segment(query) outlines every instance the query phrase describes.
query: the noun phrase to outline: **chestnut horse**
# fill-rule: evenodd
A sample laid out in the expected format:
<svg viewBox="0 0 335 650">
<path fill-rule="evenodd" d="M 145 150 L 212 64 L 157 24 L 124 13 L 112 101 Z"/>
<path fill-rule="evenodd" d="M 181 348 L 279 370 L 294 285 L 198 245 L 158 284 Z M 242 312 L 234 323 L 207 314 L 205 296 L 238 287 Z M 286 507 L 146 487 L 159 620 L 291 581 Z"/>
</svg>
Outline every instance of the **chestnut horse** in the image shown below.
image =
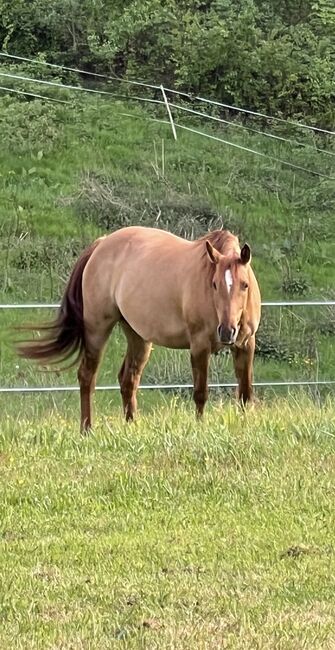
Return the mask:
<svg viewBox="0 0 335 650">
<path fill-rule="evenodd" d="M 54 359 L 63 361 L 75 353 L 80 364 L 78 375 L 81 403 L 81 428 L 84 432 L 92 426 L 91 404 L 98 368 L 106 342 L 116 324 L 120 323 L 128 342 L 127 352 L 118 376 L 126 420 L 132 420 L 137 406 L 136 395 L 142 373 L 150 355 L 152 344 L 178 349 L 190 349 L 194 388 L 194 399 L 198 416 L 202 415 L 208 394 L 208 370 L 210 354 L 226 346 L 231 349 L 238 385 L 238 396 L 243 404 L 252 398 L 253 361 L 255 346 L 255 336 L 260 320 L 260 293 L 256 278 L 250 266 L 251 252 L 247 243 L 240 249 L 237 237 L 228 231 L 216 230 L 195 241 L 188 241 L 162 230 L 134 226 L 121 229 L 107 236 L 99 238 L 84 251 L 72 271 L 56 320 L 42 327 L 37 326 L 31 329 L 46 331 L 45 337 L 39 340 L 21 342 L 17 350 L 22 356 L 43 362 Z"/>
</svg>

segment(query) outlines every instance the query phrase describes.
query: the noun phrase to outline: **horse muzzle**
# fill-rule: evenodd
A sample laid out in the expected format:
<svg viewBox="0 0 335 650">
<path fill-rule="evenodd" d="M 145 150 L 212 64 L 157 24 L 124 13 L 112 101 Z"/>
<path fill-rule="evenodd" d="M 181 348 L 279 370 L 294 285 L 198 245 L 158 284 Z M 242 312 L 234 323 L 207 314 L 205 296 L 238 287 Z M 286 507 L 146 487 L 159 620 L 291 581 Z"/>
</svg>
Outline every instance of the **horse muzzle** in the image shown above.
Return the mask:
<svg viewBox="0 0 335 650">
<path fill-rule="evenodd" d="M 219 325 L 217 330 L 219 339 L 221 343 L 228 345 L 233 345 L 236 341 L 238 333 L 238 327 L 228 327 L 222 324 L 220 325 Z"/>
</svg>

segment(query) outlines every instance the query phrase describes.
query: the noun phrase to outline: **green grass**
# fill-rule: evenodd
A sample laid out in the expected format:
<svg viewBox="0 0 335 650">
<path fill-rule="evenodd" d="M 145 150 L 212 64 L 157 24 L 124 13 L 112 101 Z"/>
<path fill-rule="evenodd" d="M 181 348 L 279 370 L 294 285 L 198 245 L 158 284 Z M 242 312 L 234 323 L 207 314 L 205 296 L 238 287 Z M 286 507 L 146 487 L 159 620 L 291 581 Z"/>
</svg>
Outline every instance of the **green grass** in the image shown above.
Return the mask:
<svg viewBox="0 0 335 650">
<path fill-rule="evenodd" d="M 83 439 L 78 432 L 78 398 L 17 397 L 1 404 L 1 462 L 0 647 L 39 649 L 151 648 L 164 649 L 312 649 L 331 648 L 334 641 L 334 538 L 335 420 L 334 402 L 328 399 L 319 407 L 300 392 L 290 398 L 263 402 L 244 416 L 233 403 L 214 401 L 209 407 L 203 424 L 196 423 L 189 400 L 160 398 L 150 405 L 142 396 L 142 411 L 135 425 L 125 425 L 118 407 L 99 395 L 95 432 Z"/>
</svg>

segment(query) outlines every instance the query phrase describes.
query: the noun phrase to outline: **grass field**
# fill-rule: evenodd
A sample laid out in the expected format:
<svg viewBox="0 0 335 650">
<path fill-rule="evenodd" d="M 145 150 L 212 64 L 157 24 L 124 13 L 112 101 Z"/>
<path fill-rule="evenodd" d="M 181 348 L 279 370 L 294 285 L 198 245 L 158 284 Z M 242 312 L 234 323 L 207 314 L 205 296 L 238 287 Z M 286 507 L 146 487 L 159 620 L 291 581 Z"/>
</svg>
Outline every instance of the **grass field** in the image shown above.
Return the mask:
<svg viewBox="0 0 335 650">
<path fill-rule="evenodd" d="M 334 649 L 335 573 L 334 540 L 335 421 L 334 404 L 329 398 L 320 406 L 299 392 L 287 399 L 265 400 L 244 416 L 233 403 L 212 400 L 203 424 L 196 423 L 189 399 L 161 399 L 150 404 L 142 395 L 142 412 L 134 426 L 122 422 L 119 406 L 98 395 L 96 427 L 91 435 L 83 439 L 78 432 L 78 397 L 57 398 L 17 397 L 1 404 L 1 464 L 0 647 L 18 649 L 96 649 L 106 648 L 188 649 Z"/>
<path fill-rule="evenodd" d="M 83 439 L 78 432 L 78 394 L 0 395 L 0 484 L 2 493 L 0 527 L 0 648 L 27 650 L 89 650 L 115 648 L 158 650 L 259 650 L 335 650 L 334 481 L 335 402 L 332 387 L 307 391 L 259 391 L 257 407 L 243 414 L 229 397 L 212 395 L 204 423 L 196 423 L 189 395 L 141 393 L 139 419 L 131 427 L 122 423 L 119 394 L 96 394 L 96 424 L 93 434 Z M 0 303 L 59 301 L 70 270 L 81 249 L 98 235 L 132 223 L 163 227 L 193 238 L 211 228 L 226 227 L 250 242 L 263 299 L 334 298 L 334 182 L 289 169 L 272 160 L 243 152 L 189 133 L 179 133 L 175 144 L 168 127 L 147 121 L 152 114 L 119 102 L 80 100 L 67 107 L 17 101 L 7 97 L 0 100 L 2 135 L 0 186 Z M 256 380 L 332 379 L 335 360 L 333 307 L 318 309 L 264 309 L 255 365 Z M 284 132 L 285 136 L 304 140 L 307 148 L 286 144 L 230 127 L 212 128 L 206 123 L 208 133 L 331 176 L 333 159 L 315 148 L 334 150 L 329 138 Z M 75 371 L 62 375 L 42 372 L 14 354 L 6 328 L 28 321 L 43 322 L 52 313 L 40 312 L 0 311 L 0 386 L 26 386 L 76 383 Z M 146 383 L 191 381 L 189 354 L 155 348 L 143 379 Z M 116 328 L 99 376 L 99 383 L 115 383 L 125 344 Z M 232 381 L 232 362 L 220 355 L 211 363 L 211 381 Z"/>
</svg>

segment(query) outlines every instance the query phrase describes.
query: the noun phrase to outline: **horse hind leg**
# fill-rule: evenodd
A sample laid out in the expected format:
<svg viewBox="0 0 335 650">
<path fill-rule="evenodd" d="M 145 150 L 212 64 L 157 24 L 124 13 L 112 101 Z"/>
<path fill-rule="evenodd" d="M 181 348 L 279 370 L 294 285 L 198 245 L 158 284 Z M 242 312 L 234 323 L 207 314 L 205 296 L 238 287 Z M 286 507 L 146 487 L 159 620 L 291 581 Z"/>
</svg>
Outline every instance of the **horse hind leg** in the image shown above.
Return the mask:
<svg viewBox="0 0 335 650">
<path fill-rule="evenodd" d="M 86 328 L 85 333 L 85 345 L 81 361 L 78 372 L 78 379 L 80 387 L 81 420 L 80 425 L 81 432 L 85 433 L 92 428 L 92 398 L 95 388 L 97 374 L 107 340 L 115 324 L 113 323 L 103 329 L 90 329 Z"/>
<path fill-rule="evenodd" d="M 141 377 L 145 366 L 149 358 L 152 346 L 152 344 L 145 341 L 126 323 L 122 321 L 121 325 L 127 339 L 128 345 L 127 352 L 120 370 L 118 377 L 120 385 L 125 417 L 127 421 L 133 421 L 137 406 L 137 400 L 136 396 Z"/>
</svg>

